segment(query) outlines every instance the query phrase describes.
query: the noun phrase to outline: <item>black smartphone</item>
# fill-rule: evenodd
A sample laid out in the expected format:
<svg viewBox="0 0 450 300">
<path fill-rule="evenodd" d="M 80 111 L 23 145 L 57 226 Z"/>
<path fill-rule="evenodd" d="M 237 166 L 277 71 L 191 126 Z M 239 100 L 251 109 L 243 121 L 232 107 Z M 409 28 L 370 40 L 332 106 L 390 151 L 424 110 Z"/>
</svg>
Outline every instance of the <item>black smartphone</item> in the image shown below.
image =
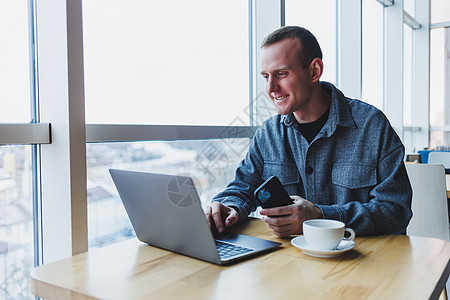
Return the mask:
<svg viewBox="0 0 450 300">
<path fill-rule="evenodd" d="M 279 180 L 276 176 L 272 176 L 269 178 L 255 190 L 254 195 L 258 199 L 259 203 L 262 208 L 269 208 L 290 205 L 294 203 Z"/>
</svg>

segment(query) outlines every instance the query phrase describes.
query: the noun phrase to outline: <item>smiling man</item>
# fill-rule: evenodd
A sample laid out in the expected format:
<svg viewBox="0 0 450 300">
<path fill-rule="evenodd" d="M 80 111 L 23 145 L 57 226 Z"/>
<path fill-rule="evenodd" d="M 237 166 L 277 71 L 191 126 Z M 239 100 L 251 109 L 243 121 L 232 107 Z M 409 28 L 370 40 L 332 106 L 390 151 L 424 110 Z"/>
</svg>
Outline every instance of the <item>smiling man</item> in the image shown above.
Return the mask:
<svg viewBox="0 0 450 300">
<path fill-rule="evenodd" d="M 294 201 L 292 205 L 261 210 L 264 220 L 277 236 L 284 237 L 302 233 L 302 225 L 305 220 L 319 218 L 335 219 L 341 221 L 361 235 L 404 233 L 412 215 L 411 204 L 412 191 L 403 161 L 404 148 L 399 138 L 382 112 L 370 105 L 358 100 L 348 98 L 332 84 L 319 81 L 324 69 L 320 47 L 315 37 L 305 28 L 294 26 L 287 26 L 274 31 L 262 42 L 260 59 L 261 73 L 266 82 L 266 91 L 275 105 L 278 115 L 270 118 L 257 130 L 245 159 L 240 163 L 234 179 L 225 190 L 214 197 L 204 211 L 210 226 L 221 232 L 235 223 L 244 221 L 259 205 L 253 193 L 259 185 L 271 176 L 277 176 Z"/>
</svg>

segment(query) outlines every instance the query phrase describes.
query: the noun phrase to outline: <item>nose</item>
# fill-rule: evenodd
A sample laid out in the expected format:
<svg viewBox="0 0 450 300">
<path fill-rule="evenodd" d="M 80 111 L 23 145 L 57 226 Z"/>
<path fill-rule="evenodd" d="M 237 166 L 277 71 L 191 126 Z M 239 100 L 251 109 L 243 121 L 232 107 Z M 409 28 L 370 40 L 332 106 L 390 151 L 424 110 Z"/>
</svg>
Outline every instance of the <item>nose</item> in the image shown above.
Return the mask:
<svg viewBox="0 0 450 300">
<path fill-rule="evenodd" d="M 266 83 L 266 91 L 269 95 L 273 92 L 277 91 L 279 88 L 276 78 L 270 77 L 269 78 Z"/>
</svg>

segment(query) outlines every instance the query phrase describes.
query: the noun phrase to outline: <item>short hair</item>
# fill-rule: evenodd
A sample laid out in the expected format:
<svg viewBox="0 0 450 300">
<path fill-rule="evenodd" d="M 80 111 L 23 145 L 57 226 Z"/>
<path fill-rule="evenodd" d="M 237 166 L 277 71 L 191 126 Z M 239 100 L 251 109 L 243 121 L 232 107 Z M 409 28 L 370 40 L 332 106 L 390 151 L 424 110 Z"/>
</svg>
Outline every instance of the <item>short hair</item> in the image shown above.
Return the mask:
<svg viewBox="0 0 450 300">
<path fill-rule="evenodd" d="M 319 44 L 317 40 L 313 34 L 308 30 L 302 27 L 298 26 L 284 26 L 274 31 L 267 36 L 263 41 L 261 45 L 261 48 L 268 46 L 280 41 L 291 38 L 296 38 L 300 43 L 301 47 L 298 56 L 299 61 L 304 68 L 308 67 L 312 61 L 316 58 L 322 59 L 322 52 Z"/>
</svg>

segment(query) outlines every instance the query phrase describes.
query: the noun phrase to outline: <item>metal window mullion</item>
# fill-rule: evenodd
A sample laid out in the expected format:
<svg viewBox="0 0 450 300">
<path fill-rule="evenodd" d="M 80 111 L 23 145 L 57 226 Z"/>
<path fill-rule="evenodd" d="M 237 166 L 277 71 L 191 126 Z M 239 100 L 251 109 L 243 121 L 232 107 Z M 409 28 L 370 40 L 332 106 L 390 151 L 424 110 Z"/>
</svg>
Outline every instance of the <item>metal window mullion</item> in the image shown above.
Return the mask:
<svg viewBox="0 0 450 300">
<path fill-rule="evenodd" d="M 395 5 L 384 8 L 384 39 L 383 54 L 384 58 L 383 75 L 384 80 L 383 89 L 384 96 L 383 109 L 392 126 L 400 137 L 403 137 L 403 0 L 396 0 Z"/>
<path fill-rule="evenodd" d="M 414 30 L 417 30 L 421 28 L 422 27 L 421 23 L 416 20 L 418 19 L 416 19 L 409 14 L 408 12 L 404 11 L 403 14 L 403 19 L 405 24 L 406 24 Z M 419 11 L 418 13 L 420 13 Z"/>
<path fill-rule="evenodd" d="M 286 26 L 286 9 L 285 0 L 280 0 L 280 25 L 281 27 Z"/>
<path fill-rule="evenodd" d="M 412 70 L 413 74 L 412 91 L 412 99 L 413 115 L 412 122 L 414 127 L 420 127 L 421 130 L 413 133 L 414 149 L 423 149 L 429 147 L 429 100 L 430 84 L 429 80 L 430 64 L 430 51 L 429 47 L 430 37 L 430 30 L 425 25 L 418 29 L 413 31 L 413 66 Z M 430 13 L 430 6 L 429 1 L 415 1 L 416 20 L 421 24 L 429 24 Z"/>
<path fill-rule="evenodd" d="M 41 121 L 52 123 L 52 143 L 41 145 L 42 222 L 43 240 L 43 259 L 45 263 L 73 255 L 87 250 L 87 203 L 86 180 L 86 153 L 83 64 L 81 0 L 54 1 L 50 0 L 38 0 L 36 13 L 38 56 L 38 93 L 41 109 Z"/>
<path fill-rule="evenodd" d="M 422 128 L 418 126 L 404 126 L 403 129 L 404 131 L 413 132 L 418 132 L 422 131 Z"/>
<path fill-rule="evenodd" d="M 122 142 L 145 141 L 158 141 L 185 140 L 219 139 L 238 138 L 252 138 L 258 127 L 252 126 L 193 126 L 171 125 L 140 125 L 126 124 L 122 125 L 112 124 L 86 124 L 86 142 L 90 143 L 105 142 Z"/>
<path fill-rule="evenodd" d="M 362 5 L 361 0 L 338 0 L 337 5 L 337 46 L 337 78 L 336 83 L 346 96 L 352 98 L 361 98 L 362 90 Z"/>
<path fill-rule="evenodd" d="M 450 132 L 450 126 L 435 126 L 431 127 L 430 125 L 429 130 L 430 131 L 437 131 Z"/>
<path fill-rule="evenodd" d="M 446 28 L 450 27 L 450 21 L 446 22 L 443 22 L 430 24 L 429 27 L 431 29 L 442 28 Z"/>
<path fill-rule="evenodd" d="M 256 70 L 255 79 L 256 93 L 254 96 L 255 103 L 254 112 L 254 117 L 257 121 L 252 124 L 256 125 L 260 125 L 258 121 L 262 119 L 257 115 L 259 111 L 265 111 L 264 102 L 266 93 L 265 90 L 265 83 L 260 73 L 260 68 L 259 59 L 261 50 L 260 46 L 265 36 L 282 26 L 282 9 L 281 1 L 265 0 L 255 0 L 254 4 L 255 16 L 254 24 L 255 26 L 254 33 L 255 31 L 255 51 L 254 51 L 256 58 L 255 57 L 256 64 L 255 68 Z"/>
<path fill-rule="evenodd" d="M 48 144 L 51 142 L 50 129 L 50 123 L 0 123 L 0 144 Z"/>
<path fill-rule="evenodd" d="M 41 185 L 40 166 L 40 144 L 33 144 L 31 147 L 31 152 L 32 200 L 33 230 L 34 266 L 36 267 L 42 264 L 43 259 L 42 226 Z M 36 0 L 28 0 L 28 27 L 29 49 L 30 99 L 30 103 L 31 123 L 40 123 L 39 112 L 39 103 L 37 95 L 37 68 L 36 57 L 37 57 L 35 16 L 36 8 Z M 48 128 L 46 132 L 45 140 L 50 143 L 51 139 L 50 124 L 47 124 Z"/>
<path fill-rule="evenodd" d="M 382 7 L 386 7 L 394 5 L 394 0 L 375 0 L 378 2 L 382 5 L 384 6 Z"/>
</svg>

